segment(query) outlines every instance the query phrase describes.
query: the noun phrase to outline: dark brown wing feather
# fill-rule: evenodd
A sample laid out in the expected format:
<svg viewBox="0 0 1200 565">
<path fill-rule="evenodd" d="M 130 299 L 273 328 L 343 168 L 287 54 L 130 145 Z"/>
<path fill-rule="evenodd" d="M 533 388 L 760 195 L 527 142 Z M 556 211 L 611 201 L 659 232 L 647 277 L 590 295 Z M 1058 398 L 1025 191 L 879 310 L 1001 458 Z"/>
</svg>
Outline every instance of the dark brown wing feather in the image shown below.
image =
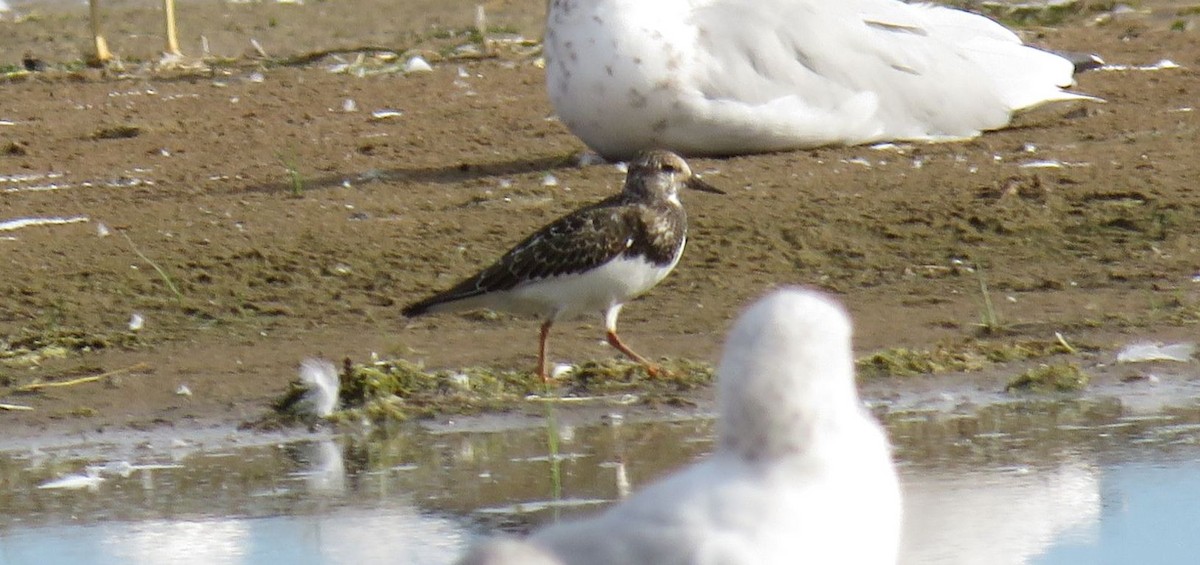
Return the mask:
<svg viewBox="0 0 1200 565">
<path fill-rule="evenodd" d="M 515 246 L 492 265 L 445 291 L 405 307 L 401 312 L 408 317 L 421 315 L 433 306 L 496 291 L 510 290 L 522 283 L 559 275 L 581 273 L 597 267 L 617 257 L 645 236 L 645 229 L 639 207 L 623 205 L 618 196 L 578 210 L 547 225 Z"/>
</svg>

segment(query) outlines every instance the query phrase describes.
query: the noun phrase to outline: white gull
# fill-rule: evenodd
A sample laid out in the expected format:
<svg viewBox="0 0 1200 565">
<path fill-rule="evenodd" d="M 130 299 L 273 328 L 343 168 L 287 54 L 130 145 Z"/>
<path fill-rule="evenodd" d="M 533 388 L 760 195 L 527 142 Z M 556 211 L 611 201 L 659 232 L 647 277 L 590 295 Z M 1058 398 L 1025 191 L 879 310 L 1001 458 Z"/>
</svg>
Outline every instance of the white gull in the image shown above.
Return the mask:
<svg viewBox="0 0 1200 565">
<path fill-rule="evenodd" d="M 986 17 L 946 7 L 882 0 L 550 0 L 544 41 L 548 92 L 559 118 L 590 147 L 608 158 L 625 159 L 641 149 L 661 148 L 687 155 L 728 155 L 897 140 L 949 141 L 974 137 L 983 131 L 1006 127 L 1014 113 L 1053 101 L 1093 98 L 1062 89 L 1073 84 L 1073 63 L 1065 58 L 1024 44 L 1016 34 Z"/>
<path fill-rule="evenodd" d="M 855 388 L 849 319 L 837 303 L 815 292 L 793 289 L 774 292 L 744 313 L 731 331 L 718 372 L 718 438 L 715 452 L 706 459 L 651 486 L 592 520 L 556 524 L 524 540 L 496 539 L 475 548 L 461 563 L 468 565 L 530 563 L 592 565 L 619 563 L 717 563 L 728 564 L 820 563 L 889 564 L 896 562 L 900 534 L 901 508 L 899 485 L 884 430 L 861 405 Z"/>
</svg>

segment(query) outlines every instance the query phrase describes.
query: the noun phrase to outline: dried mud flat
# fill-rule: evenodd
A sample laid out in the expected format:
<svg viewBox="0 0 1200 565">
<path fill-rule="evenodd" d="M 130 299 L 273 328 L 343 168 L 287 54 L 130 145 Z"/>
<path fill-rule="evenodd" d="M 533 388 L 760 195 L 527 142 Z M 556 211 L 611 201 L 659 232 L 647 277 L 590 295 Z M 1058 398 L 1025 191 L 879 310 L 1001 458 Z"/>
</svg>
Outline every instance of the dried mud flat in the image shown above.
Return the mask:
<svg viewBox="0 0 1200 565">
<path fill-rule="evenodd" d="M 619 189 L 623 176 L 613 165 L 571 166 L 569 157 L 584 148 L 551 114 L 534 48 L 503 46 L 496 58 L 454 55 L 471 23 L 471 4 L 197 5 L 180 7 L 185 51 L 195 49 L 202 34 L 224 62 L 213 70 L 148 70 L 132 60 L 153 57 L 157 31 L 152 4 L 117 5 L 109 17 L 115 50 L 126 55 L 125 73 L 74 69 L 85 27 L 83 9 L 65 7 L 34 18 L 0 20 L 0 52 L 13 64 L 25 51 L 52 64 L 50 71 L 9 77 L 0 86 L 0 222 L 23 218 L 75 218 L 75 222 L 0 231 L 0 402 L 33 407 L 33 411 L 0 411 L 8 435 L 224 425 L 258 417 L 285 390 L 300 359 L 318 355 L 337 360 L 402 357 L 436 367 L 530 368 L 536 352 L 537 321 L 499 316 L 445 316 L 408 322 L 398 307 L 470 273 L 547 220 Z M 689 248 L 676 272 L 650 294 L 626 308 L 620 328 L 628 343 L 651 355 L 714 361 L 729 321 L 746 302 L 777 284 L 805 284 L 838 294 L 855 316 L 858 350 L 955 348 L 964 343 L 1066 340 L 1097 347 L 1068 360 L 1091 369 L 1111 362 L 1117 346 L 1136 339 L 1193 340 L 1200 311 L 1197 149 L 1200 33 L 1160 13 L 1124 15 L 1094 26 L 1094 14 L 1079 15 L 1056 27 L 1024 29 L 1030 40 L 1055 49 L 1098 52 L 1111 64 L 1141 66 L 1169 58 L 1181 68 L 1088 72 L 1077 87 L 1108 102 L 1053 106 L 1019 118 L 1015 127 L 965 143 L 828 149 L 694 162 L 692 166 L 730 195 L 685 194 L 692 226 Z M 306 53 L 365 45 L 415 50 L 433 61 L 432 73 L 332 74 L 330 56 L 299 64 Z M 598 317 L 559 325 L 552 339 L 553 358 L 573 362 L 610 357 Z M 538 38 L 542 1 L 488 3 L 491 24 Z M 872 396 L 946 385 L 945 379 L 868 382 Z M 18 394 L 18 387 L 133 368 L 95 383 Z M 1003 388 L 1002 376 L 952 376 L 983 391 Z M 250 37 L 288 65 L 245 55 Z M 991 335 L 980 335 L 987 297 L 997 318 Z M 1144 370 L 1099 371 L 1113 384 Z M 135 312 L 146 320 L 139 331 L 128 330 Z M 383 69 L 389 62 L 366 57 L 366 68 Z"/>
</svg>

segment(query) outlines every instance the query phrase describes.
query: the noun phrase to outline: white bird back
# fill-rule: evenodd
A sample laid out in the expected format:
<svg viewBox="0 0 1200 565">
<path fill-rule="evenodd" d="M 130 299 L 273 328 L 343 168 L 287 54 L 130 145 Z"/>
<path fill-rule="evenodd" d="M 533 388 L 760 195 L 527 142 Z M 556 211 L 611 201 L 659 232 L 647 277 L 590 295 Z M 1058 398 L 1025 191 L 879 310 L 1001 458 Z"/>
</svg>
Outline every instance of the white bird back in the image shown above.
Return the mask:
<svg viewBox="0 0 1200 565">
<path fill-rule="evenodd" d="M 967 138 L 1008 125 L 1013 113 L 1050 101 L 1091 98 L 1062 89 L 1073 84 L 1073 65 L 1067 59 L 1023 44 L 1016 34 L 986 17 L 945 7 L 888 0 L 552 0 L 545 39 L 548 93 L 562 121 L 585 143 L 606 156 L 623 158 L 644 147 L 664 147 L 689 155 L 736 154 L 899 139 L 937 141 Z"/>
</svg>

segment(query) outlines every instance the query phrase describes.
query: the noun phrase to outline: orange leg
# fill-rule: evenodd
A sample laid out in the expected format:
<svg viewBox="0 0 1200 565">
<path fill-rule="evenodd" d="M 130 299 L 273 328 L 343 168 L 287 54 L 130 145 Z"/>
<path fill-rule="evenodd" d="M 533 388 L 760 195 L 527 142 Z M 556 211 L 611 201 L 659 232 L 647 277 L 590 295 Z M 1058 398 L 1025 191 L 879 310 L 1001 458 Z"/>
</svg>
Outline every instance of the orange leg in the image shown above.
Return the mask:
<svg viewBox="0 0 1200 565">
<path fill-rule="evenodd" d="M 616 332 L 616 325 L 622 304 L 616 304 L 611 306 L 603 313 L 605 321 L 606 335 L 609 344 L 636 362 L 644 366 L 648 374 L 652 377 L 656 377 L 667 374 L 659 367 L 635 352 L 623 343 Z"/>
<path fill-rule="evenodd" d="M 660 367 L 632 350 L 621 341 L 615 330 L 606 330 L 607 340 L 609 344 L 636 362 L 644 366 L 650 377 L 658 377 L 666 374 Z"/>
<path fill-rule="evenodd" d="M 540 332 L 539 351 L 539 357 L 537 369 L 537 373 L 544 383 L 548 383 L 550 379 L 547 371 L 546 362 L 548 350 L 548 339 L 550 330 L 553 323 L 553 319 L 549 319 L 542 324 Z"/>
</svg>

